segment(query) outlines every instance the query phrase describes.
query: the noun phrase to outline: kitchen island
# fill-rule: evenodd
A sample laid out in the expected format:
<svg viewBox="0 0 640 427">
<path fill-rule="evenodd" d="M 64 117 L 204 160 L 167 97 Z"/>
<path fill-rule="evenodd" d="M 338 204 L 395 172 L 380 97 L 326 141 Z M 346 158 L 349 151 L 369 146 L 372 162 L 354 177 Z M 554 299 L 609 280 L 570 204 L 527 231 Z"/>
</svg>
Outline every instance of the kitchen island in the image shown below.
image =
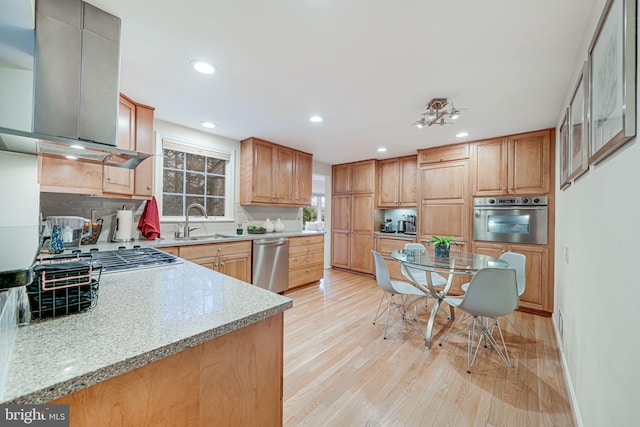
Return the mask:
<svg viewBox="0 0 640 427">
<path fill-rule="evenodd" d="M 83 313 L 33 323 L 19 328 L 11 359 L 7 381 L 1 392 L 0 403 L 70 403 L 71 425 L 95 425 L 96 419 L 107 425 L 192 425 L 243 424 L 280 425 L 282 420 L 283 311 L 293 306 L 290 299 L 185 261 L 167 266 L 101 275 L 97 306 Z"/>
</svg>

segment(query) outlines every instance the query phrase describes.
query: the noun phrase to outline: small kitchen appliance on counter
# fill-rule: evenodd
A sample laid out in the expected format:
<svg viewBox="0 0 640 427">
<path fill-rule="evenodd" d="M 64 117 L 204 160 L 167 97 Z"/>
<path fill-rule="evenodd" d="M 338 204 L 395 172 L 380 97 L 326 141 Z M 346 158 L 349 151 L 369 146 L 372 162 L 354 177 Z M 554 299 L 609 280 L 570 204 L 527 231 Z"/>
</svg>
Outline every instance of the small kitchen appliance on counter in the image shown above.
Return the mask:
<svg viewBox="0 0 640 427">
<path fill-rule="evenodd" d="M 395 233 L 395 224 L 391 219 L 387 219 L 384 223 L 381 224 L 381 232 L 390 233 Z"/>
</svg>

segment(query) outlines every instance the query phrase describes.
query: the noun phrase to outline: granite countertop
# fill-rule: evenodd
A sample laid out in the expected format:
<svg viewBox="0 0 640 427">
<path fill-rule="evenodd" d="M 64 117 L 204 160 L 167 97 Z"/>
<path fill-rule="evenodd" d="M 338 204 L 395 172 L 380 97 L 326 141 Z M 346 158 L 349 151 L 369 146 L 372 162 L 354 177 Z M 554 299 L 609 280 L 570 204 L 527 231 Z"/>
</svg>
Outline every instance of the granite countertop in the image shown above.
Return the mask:
<svg viewBox="0 0 640 427">
<path fill-rule="evenodd" d="M 271 238 L 322 235 L 326 233 L 323 231 L 313 231 L 300 230 L 294 231 L 275 232 L 262 234 L 251 234 L 235 235 L 228 233 L 219 233 L 213 236 L 207 235 L 203 236 L 196 233 L 191 233 L 194 240 L 181 238 L 177 239 L 171 237 L 154 240 L 138 240 L 127 242 L 99 242 L 93 245 L 80 245 L 81 252 L 86 252 L 93 248 L 98 248 L 101 250 L 112 250 L 120 247 L 131 248 L 137 245 L 143 246 L 162 247 L 217 243 L 221 243 L 239 241 L 251 241 L 256 239 Z"/>
<path fill-rule="evenodd" d="M 417 238 L 416 234 L 410 234 L 395 232 L 392 233 L 376 231 L 374 235 L 382 237 L 393 238 L 409 240 L 413 240 L 417 239 Z"/>
<path fill-rule="evenodd" d="M 290 299 L 186 261 L 178 264 L 147 269 L 101 274 L 97 306 L 85 312 L 43 321 L 38 321 L 19 327 L 4 389 L 0 390 L 0 403 L 45 403 L 228 333 L 282 312 L 293 305 Z"/>
</svg>

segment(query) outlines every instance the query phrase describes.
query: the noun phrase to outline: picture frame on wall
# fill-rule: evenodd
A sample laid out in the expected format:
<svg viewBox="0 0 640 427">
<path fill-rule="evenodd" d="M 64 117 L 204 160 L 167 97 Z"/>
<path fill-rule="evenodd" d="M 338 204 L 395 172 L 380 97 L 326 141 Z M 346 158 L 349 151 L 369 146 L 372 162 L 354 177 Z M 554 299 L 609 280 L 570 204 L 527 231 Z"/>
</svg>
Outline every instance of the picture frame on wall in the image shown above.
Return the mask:
<svg viewBox="0 0 640 427">
<path fill-rule="evenodd" d="M 636 135 L 636 81 L 636 0 L 608 0 L 605 6 L 589 49 L 589 140 L 589 150 L 588 165 L 594 164 L 602 160 Z"/>
<path fill-rule="evenodd" d="M 560 162 L 561 172 L 560 170 L 561 180 L 560 189 L 563 190 L 570 185 L 569 177 L 571 166 L 571 159 L 569 131 L 569 107 L 565 111 L 564 117 L 558 135 L 560 147 Z"/>
<path fill-rule="evenodd" d="M 589 128 L 587 119 L 588 117 L 588 85 L 584 84 L 588 81 L 588 62 L 585 62 L 581 73 L 576 84 L 570 103 L 569 110 L 569 139 L 570 167 L 568 180 L 575 180 L 588 170 L 588 148 Z"/>
</svg>

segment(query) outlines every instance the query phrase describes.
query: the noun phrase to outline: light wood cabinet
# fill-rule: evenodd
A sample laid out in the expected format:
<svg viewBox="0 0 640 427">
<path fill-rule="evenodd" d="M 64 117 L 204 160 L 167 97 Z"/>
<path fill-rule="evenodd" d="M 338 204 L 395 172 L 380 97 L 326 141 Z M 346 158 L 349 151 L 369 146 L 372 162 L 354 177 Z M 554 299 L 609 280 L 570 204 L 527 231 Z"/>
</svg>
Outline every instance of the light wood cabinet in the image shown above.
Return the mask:
<svg viewBox="0 0 640 427">
<path fill-rule="evenodd" d="M 396 280 L 405 281 L 409 280 L 401 273 L 401 263 L 398 261 L 390 257 L 391 252 L 397 250 L 403 250 L 406 244 L 409 243 L 414 242 L 414 240 L 406 239 L 390 238 L 379 236 L 375 236 L 375 250 L 384 257 L 390 274 L 391 279 Z"/>
<path fill-rule="evenodd" d="M 303 152 L 299 157 L 297 151 L 283 146 L 256 138 L 249 138 L 241 141 L 241 166 L 240 199 L 242 205 L 277 205 L 302 206 L 310 203 L 311 191 L 312 155 Z M 301 163 L 299 168 L 297 164 L 298 159 Z M 295 185 L 299 178 L 300 183 Z"/>
<path fill-rule="evenodd" d="M 74 392 L 51 402 L 70 405 L 70 426 L 110 425 L 156 426 L 239 426 L 244 425 L 281 426 L 283 418 L 283 312 L 245 327 L 93 385 Z"/>
<path fill-rule="evenodd" d="M 373 193 L 376 191 L 377 160 L 368 160 L 359 162 L 335 165 L 332 168 L 332 194 L 356 194 L 360 193 L 364 194 Z"/>
<path fill-rule="evenodd" d="M 472 193 L 477 196 L 487 196 L 511 194 L 518 195 L 549 194 L 550 189 L 551 175 L 552 171 L 551 162 L 551 151 L 553 130 L 549 129 L 476 142 L 472 144 Z"/>
<path fill-rule="evenodd" d="M 374 194 L 365 194 L 349 195 L 343 194 L 332 196 L 332 265 L 338 267 L 369 274 L 373 274 L 373 260 L 370 252 L 373 248 L 374 214 Z"/>
<path fill-rule="evenodd" d="M 497 258 L 503 253 L 509 251 L 520 253 L 526 255 L 526 267 L 525 271 L 526 281 L 526 286 L 524 294 L 520 298 L 520 310 L 531 312 L 538 314 L 549 315 L 553 312 L 553 291 L 552 276 L 550 270 L 550 257 L 549 250 L 546 246 L 534 245 L 512 244 L 475 241 L 472 245 L 472 251 Z"/>
<path fill-rule="evenodd" d="M 302 152 L 296 151 L 295 168 L 294 201 L 295 205 L 308 206 L 311 204 L 312 188 L 312 179 L 313 159 L 312 155 Z"/>
<path fill-rule="evenodd" d="M 151 197 L 153 193 L 153 155 L 146 159 L 134 170 L 105 165 L 101 163 L 78 160 L 69 160 L 58 157 L 39 155 L 39 180 L 42 192 L 53 192 L 87 194 L 99 195 L 107 197 L 137 196 L 142 197 Z M 137 103 L 120 93 L 120 103 L 117 138 L 118 147 L 129 150 L 150 154 L 154 153 L 153 124 L 154 108 Z"/>
<path fill-rule="evenodd" d="M 463 144 L 459 144 L 436 147 L 429 149 L 419 150 L 418 156 L 418 160 L 421 165 L 423 164 L 438 163 L 451 161 L 469 159 L 469 144 L 465 143 Z"/>
<path fill-rule="evenodd" d="M 230 276 L 248 283 L 251 283 L 251 258 L 252 246 L 251 241 L 240 241 L 236 242 L 186 245 L 178 247 L 178 252 L 180 257 L 208 268 Z"/>
<path fill-rule="evenodd" d="M 418 185 L 417 162 L 417 156 L 409 156 L 400 158 L 383 160 L 378 162 L 378 174 L 379 178 L 378 191 L 378 207 L 383 208 L 417 207 L 417 189 Z"/>
<path fill-rule="evenodd" d="M 289 238 L 289 262 L 288 289 L 294 288 L 320 280 L 324 274 L 324 235 L 314 235 L 312 236 L 297 236 Z"/>
<path fill-rule="evenodd" d="M 103 191 L 109 193 L 114 193 L 128 195 L 132 195 L 134 190 L 134 170 L 111 166 L 103 165 Z"/>
<path fill-rule="evenodd" d="M 468 176 L 468 160 L 462 160 L 425 165 L 421 167 L 421 191 L 419 217 L 419 238 L 428 239 L 433 235 L 454 237 L 459 242 L 469 242 L 470 214 L 470 207 Z"/>
</svg>

